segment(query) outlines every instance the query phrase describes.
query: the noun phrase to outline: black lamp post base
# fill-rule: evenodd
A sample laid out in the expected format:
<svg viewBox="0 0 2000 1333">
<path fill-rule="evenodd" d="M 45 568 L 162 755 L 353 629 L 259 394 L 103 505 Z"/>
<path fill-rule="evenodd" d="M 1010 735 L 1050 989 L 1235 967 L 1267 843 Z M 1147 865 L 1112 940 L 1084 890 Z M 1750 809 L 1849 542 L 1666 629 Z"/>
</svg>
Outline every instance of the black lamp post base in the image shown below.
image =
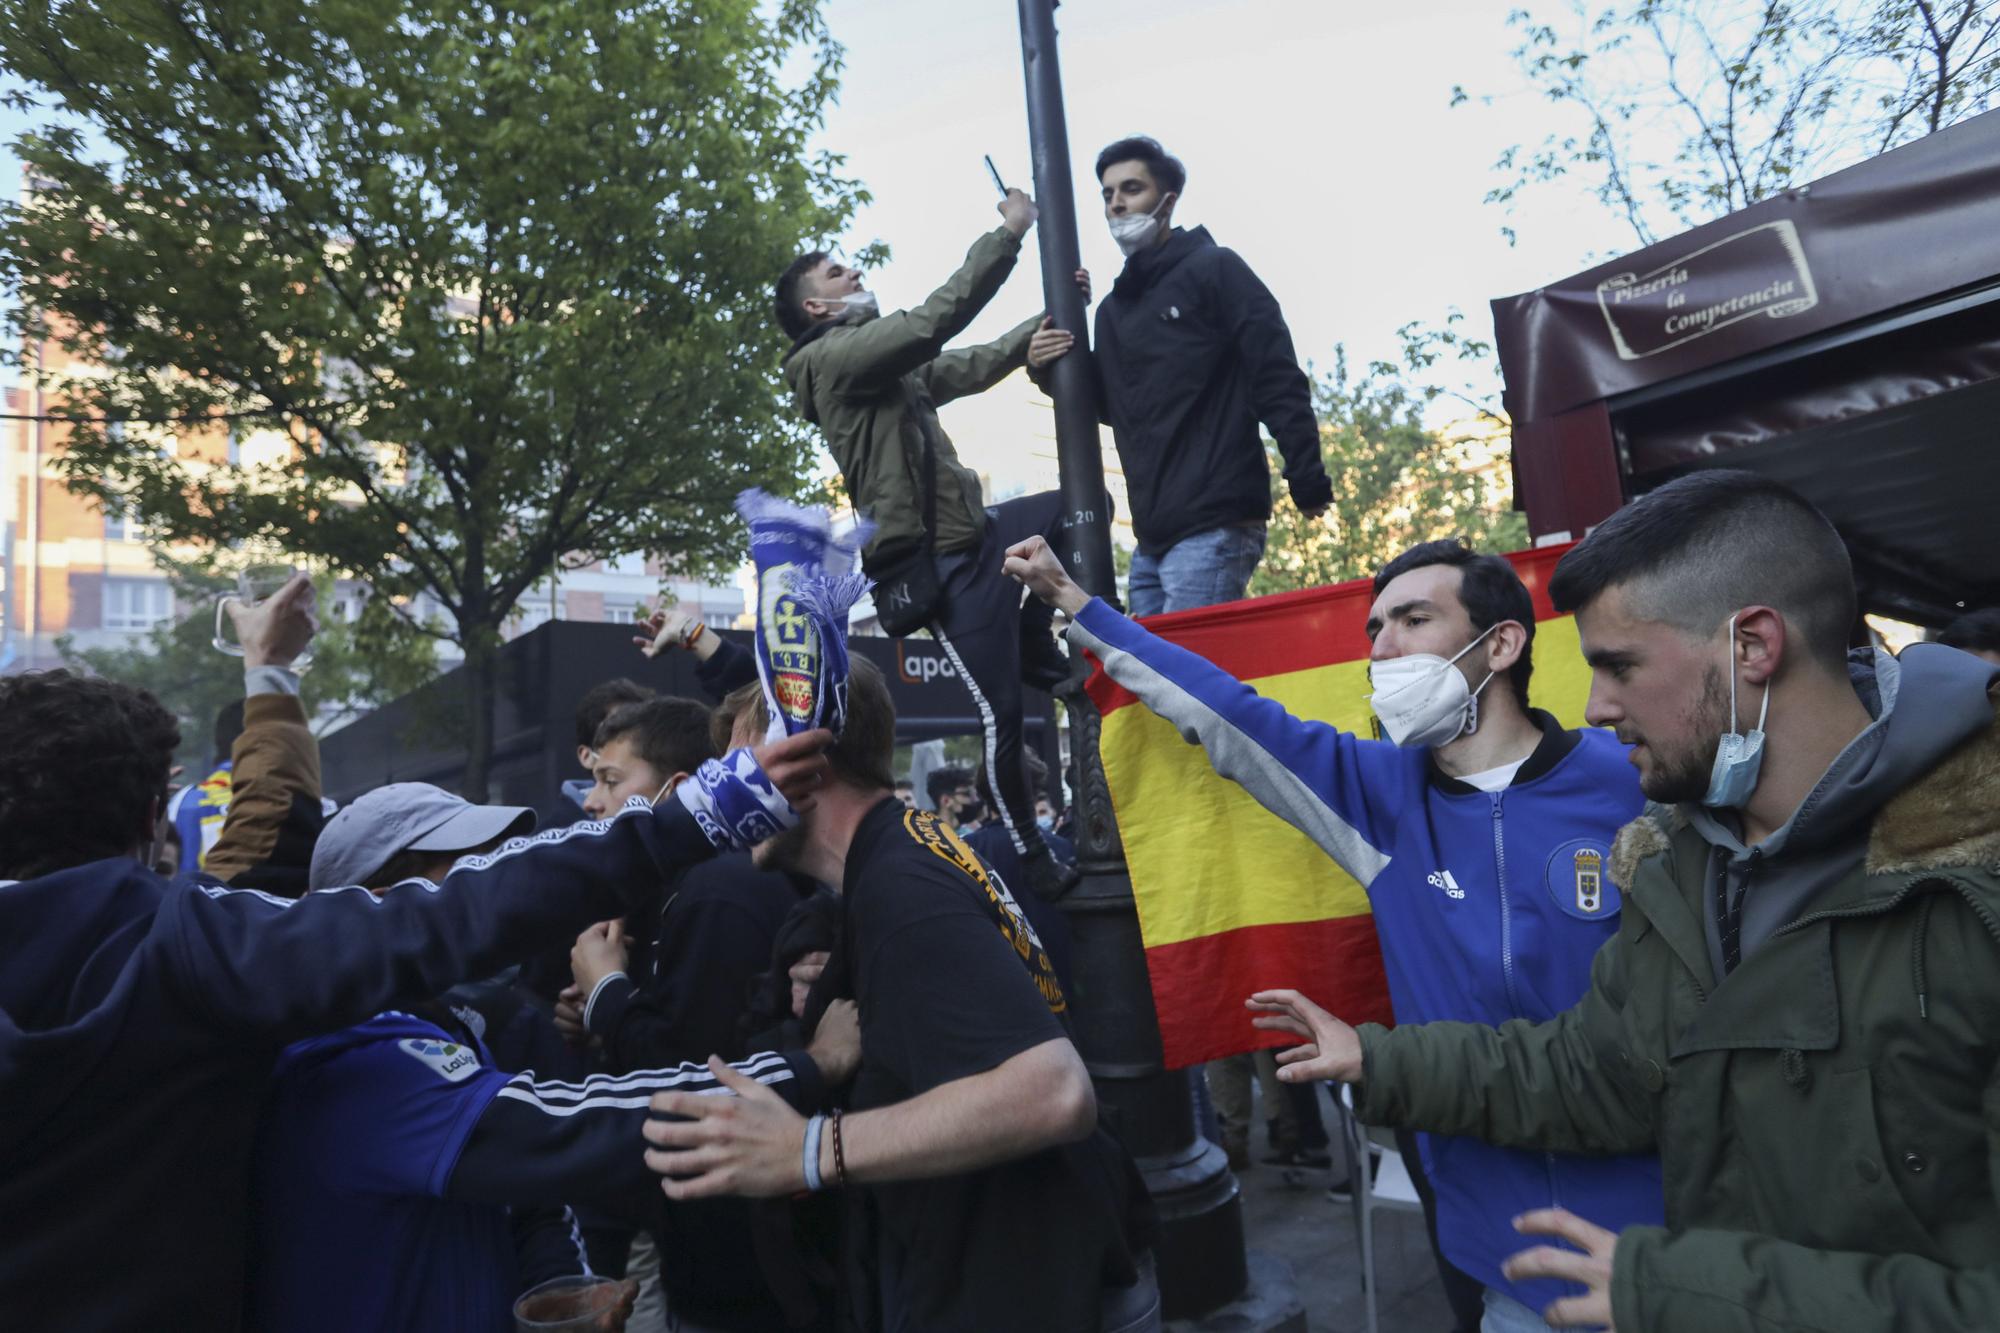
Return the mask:
<svg viewBox="0 0 2000 1333">
<path fill-rule="evenodd" d="M 1307 1322 L 1290 1264 L 1277 1256 L 1254 1250 L 1248 1252 L 1248 1286 L 1237 1299 L 1199 1318 L 1168 1320 L 1167 1333 L 1306 1333 Z"/>
</svg>

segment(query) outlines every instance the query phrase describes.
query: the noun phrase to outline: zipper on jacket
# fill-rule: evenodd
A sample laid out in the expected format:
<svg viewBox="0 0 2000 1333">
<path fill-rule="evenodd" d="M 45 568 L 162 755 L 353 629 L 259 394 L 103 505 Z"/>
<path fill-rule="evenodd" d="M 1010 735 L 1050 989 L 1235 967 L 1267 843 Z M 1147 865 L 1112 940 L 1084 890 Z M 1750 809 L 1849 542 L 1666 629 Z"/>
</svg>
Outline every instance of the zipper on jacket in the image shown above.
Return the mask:
<svg viewBox="0 0 2000 1333">
<path fill-rule="evenodd" d="M 1501 957 L 1504 987 L 1513 1018 L 1525 1017 L 1518 996 L 1513 949 L 1503 830 L 1502 794 L 1495 792 L 1491 798 L 1493 836 L 1496 865 L 1501 926 Z"/>
<path fill-rule="evenodd" d="M 1503 795 L 1496 791 L 1491 797 L 1493 834 L 1501 925 L 1501 948 L 1503 980 L 1512 1017 L 1525 1018 L 1518 995 L 1512 944 L 1511 917 L 1504 844 Z M 1561 1207 L 1554 1153 L 1544 1151 L 1543 1156 L 1545 1181 L 1550 1207 Z"/>
</svg>

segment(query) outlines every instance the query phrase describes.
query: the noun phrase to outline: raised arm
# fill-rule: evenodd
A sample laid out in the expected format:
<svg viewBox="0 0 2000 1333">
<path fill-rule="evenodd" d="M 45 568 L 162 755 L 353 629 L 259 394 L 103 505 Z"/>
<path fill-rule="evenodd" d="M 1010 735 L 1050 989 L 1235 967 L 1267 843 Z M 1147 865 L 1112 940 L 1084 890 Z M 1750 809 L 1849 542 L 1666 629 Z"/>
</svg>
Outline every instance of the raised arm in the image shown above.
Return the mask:
<svg viewBox="0 0 2000 1333">
<path fill-rule="evenodd" d="M 841 331 L 837 343 L 829 344 L 824 355 L 826 372 L 836 393 L 869 395 L 938 357 L 951 339 L 963 331 L 998 291 L 1017 261 L 1022 238 L 1035 219 L 1034 204 L 1017 190 L 1002 201 L 1003 224 L 976 240 L 959 269 L 938 289 L 914 308 L 888 314 Z"/>
<path fill-rule="evenodd" d="M 230 805 L 219 837 L 205 859 L 204 872 L 224 883 L 246 878 L 261 887 L 283 887 L 288 894 L 305 891 L 305 864 L 274 865 L 274 860 L 309 860 L 309 846 L 292 849 L 286 843 L 305 843 L 318 824 L 321 784 L 318 748 L 299 697 L 299 677 L 291 666 L 317 632 L 315 593 L 309 577 L 302 572 L 261 605 L 247 608 L 235 601 L 225 603 L 244 649 L 245 708 L 243 729 L 232 748 Z"/>
<path fill-rule="evenodd" d="M 944 352 L 919 369 L 918 375 L 937 405 L 983 392 L 1026 364 L 1030 344 L 1042 322 L 1042 316 L 1038 315 L 1021 324 L 999 339 L 976 347 Z"/>
<path fill-rule="evenodd" d="M 1206 752 L 1217 773 L 1239 783 L 1265 808 L 1308 836 L 1366 888 L 1385 867 L 1402 766 L 1393 762 L 1394 747 L 1360 739 L 1324 723 L 1303 721 L 1194 653 L 1167 642 L 1076 587 L 1042 538 L 1034 537 L 1007 552 L 1006 572 L 1070 615 L 1069 641 L 1095 654 L 1110 677 Z"/>
<path fill-rule="evenodd" d="M 820 780 L 824 731 L 790 738 L 710 764 L 662 806 L 629 805 L 607 822 L 588 821 L 511 842 L 489 855 L 462 857 L 440 883 L 409 880 L 378 896 L 360 888 L 330 889 L 290 900 L 212 885 L 170 896 L 151 946 L 160 951 L 160 968 L 176 995 L 223 1031 L 282 1040 L 347 1025 L 398 1001 L 427 997 L 525 956 L 550 939 L 570 937 L 595 920 L 623 914 L 645 886 L 725 845 L 745 845 L 789 825 Z"/>
</svg>

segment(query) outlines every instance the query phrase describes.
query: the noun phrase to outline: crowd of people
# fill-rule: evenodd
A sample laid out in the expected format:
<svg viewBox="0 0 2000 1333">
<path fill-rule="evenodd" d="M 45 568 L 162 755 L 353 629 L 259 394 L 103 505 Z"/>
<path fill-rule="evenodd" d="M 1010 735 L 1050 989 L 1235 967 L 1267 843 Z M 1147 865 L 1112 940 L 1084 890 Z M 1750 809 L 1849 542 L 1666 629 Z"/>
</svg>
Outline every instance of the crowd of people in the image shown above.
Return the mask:
<svg viewBox="0 0 2000 1333">
<path fill-rule="evenodd" d="M 1371 900 L 1397 1025 L 1352 1027 L 1276 975 L 1244 1003 L 1244 1029 L 1288 1038 L 1263 1067 L 1274 1164 L 1325 1166 L 1322 1089 L 1349 1084 L 1354 1115 L 1394 1131 L 1421 1196 L 1442 1285 L 1460 1331 L 1979 1329 L 2000 1306 L 1994 1142 L 2000 1117 L 2000 611 L 1977 612 L 1897 656 L 1864 643 L 1847 552 L 1827 519 L 1782 485 L 1743 471 L 1703 470 L 1634 500 L 1563 557 L 1549 593 L 1575 619 L 1593 683 L 1583 728 L 1531 706 L 1536 613 L 1511 563 L 1448 540 L 1416 544 L 1376 572 L 1366 624 L 1377 738 L 1302 719 L 1074 584 L 1053 552 L 1054 495 L 988 506 L 937 422 L 936 406 L 1067 354 L 1074 341 L 1038 314 L 992 345 L 944 349 L 1001 287 L 1036 212 L 1017 192 L 956 274 L 916 307 L 883 314 L 851 268 L 813 251 L 776 279 L 789 382 L 877 529 L 863 556 L 886 623 L 930 630 L 951 657 L 986 723 L 980 763 L 912 783 L 896 771 L 896 712 L 879 670 L 854 657 L 842 730 L 778 735 L 753 655 L 686 616 L 656 615 L 637 646 L 692 654 L 706 699 L 662 696 L 619 676 L 577 701 L 572 823 L 397 782 L 328 810 L 295 668 L 317 629 L 310 580 L 231 612 L 244 648 L 244 700 L 217 728 L 215 766 L 170 800 L 176 721 L 145 691 L 62 670 L 0 676 L 0 1327 L 504 1330 L 526 1294 L 597 1276 L 597 1327 L 645 1330 L 1140 1331 L 1161 1328 L 1160 1224 L 1134 1162 L 1102 1115 L 1072 1032 L 1078 990 L 1059 901 L 1077 875 L 1048 772 L 1021 741 L 1020 689 L 1070 679 L 1081 651 L 1361 884 Z M 1241 598 L 1261 554 L 1272 494 L 1259 426 L 1278 440 L 1293 503 L 1314 514 L 1330 501 L 1308 392 L 1275 301 L 1237 256 L 1171 221 L 1187 173 L 1151 139 L 1128 139 L 1098 157 L 1107 222 L 1129 260 L 1095 317 L 1100 394 L 1133 487 L 1133 616 Z M 1205 1132 L 1249 1168 L 1257 1058 L 1207 1070 Z"/>
</svg>

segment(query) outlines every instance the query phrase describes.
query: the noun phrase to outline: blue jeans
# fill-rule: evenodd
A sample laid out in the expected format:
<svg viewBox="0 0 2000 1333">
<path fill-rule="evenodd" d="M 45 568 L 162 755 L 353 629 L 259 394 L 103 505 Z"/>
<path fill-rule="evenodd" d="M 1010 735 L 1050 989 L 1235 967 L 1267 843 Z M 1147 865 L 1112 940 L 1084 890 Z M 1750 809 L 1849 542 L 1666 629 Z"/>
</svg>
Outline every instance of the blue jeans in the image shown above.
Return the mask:
<svg viewBox="0 0 2000 1333">
<path fill-rule="evenodd" d="M 1480 1333 L 1547 1333 L 1549 1326 L 1538 1313 L 1513 1298 L 1493 1288 L 1487 1288 L 1484 1294 L 1485 1309 Z"/>
<path fill-rule="evenodd" d="M 1128 590 L 1129 612 L 1136 618 L 1241 599 L 1266 547 L 1266 530 L 1263 523 L 1247 523 L 1214 529 L 1187 536 L 1158 556 L 1135 551 L 1131 564 Z"/>
</svg>

